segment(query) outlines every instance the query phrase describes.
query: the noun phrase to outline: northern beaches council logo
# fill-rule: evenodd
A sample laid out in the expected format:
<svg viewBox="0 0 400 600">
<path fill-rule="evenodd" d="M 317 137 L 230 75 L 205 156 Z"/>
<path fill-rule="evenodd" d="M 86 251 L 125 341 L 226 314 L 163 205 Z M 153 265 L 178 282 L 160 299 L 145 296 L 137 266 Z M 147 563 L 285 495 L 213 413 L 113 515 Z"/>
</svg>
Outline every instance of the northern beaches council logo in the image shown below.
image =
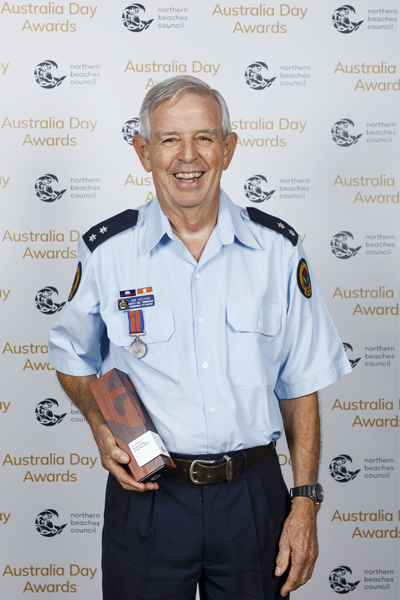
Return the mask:
<svg viewBox="0 0 400 600">
<path fill-rule="evenodd" d="M 136 3 L 129 6 L 125 8 L 122 14 L 122 20 L 123 24 L 130 32 L 139 33 L 146 31 L 154 20 L 155 19 L 147 20 L 144 19 L 146 11 L 145 7 L 141 4 Z"/>
<path fill-rule="evenodd" d="M 333 236 L 330 243 L 330 247 L 332 252 L 337 258 L 342 259 L 348 259 L 356 256 L 358 252 L 362 246 L 354 248 L 349 247 L 349 243 L 354 239 L 352 233 L 348 231 L 341 231 Z"/>
<path fill-rule="evenodd" d="M 329 578 L 329 584 L 332 590 L 340 594 L 346 594 L 352 591 L 354 591 L 360 582 L 360 580 L 354 583 L 347 582 L 347 577 L 352 575 L 352 570 L 347 566 L 339 566 L 331 571 Z"/>
<path fill-rule="evenodd" d="M 132 146 L 132 140 L 135 135 L 139 135 L 140 131 L 140 122 L 139 118 L 135 117 L 127 121 L 126 121 L 122 128 L 122 138 L 126 141 L 128 145 Z"/>
<path fill-rule="evenodd" d="M 355 471 L 351 471 L 346 468 L 352 464 L 352 458 L 348 455 L 342 454 L 337 456 L 332 459 L 329 465 L 329 473 L 332 478 L 336 481 L 342 483 L 347 483 L 355 479 L 361 469 Z"/>
<path fill-rule="evenodd" d="M 351 135 L 352 128 L 354 128 L 354 122 L 351 120 L 346 118 L 335 122 L 331 130 L 331 135 L 332 139 L 338 146 L 345 147 L 349 147 L 356 144 L 362 136 L 362 134 L 356 135 Z"/>
<path fill-rule="evenodd" d="M 355 16 L 356 12 L 354 8 L 350 5 L 342 5 L 334 11 L 332 17 L 333 27 L 339 32 L 345 34 L 349 34 L 357 31 L 363 22 L 363 21 L 356 22 L 352 20 Z"/>
<path fill-rule="evenodd" d="M 55 287 L 47 286 L 47 287 L 40 289 L 37 293 L 35 297 L 35 305 L 38 310 L 43 314 L 52 315 L 57 313 L 62 310 L 66 302 L 59 303 L 55 303 L 54 298 L 58 295 L 58 291 Z"/>
<path fill-rule="evenodd" d="M 46 60 L 36 65 L 34 72 L 34 78 L 36 83 L 43 89 L 53 89 L 61 85 L 64 80 L 66 76 L 59 77 L 55 77 L 53 73 L 54 71 L 58 71 L 58 67 L 57 63 L 51 60 Z"/>
<path fill-rule="evenodd" d="M 36 531 L 44 537 L 51 538 L 62 533 L 67 524 L 64 524 L 60 526 L 54 524 L 53 521 L 60 516 L 58 514 L 54 509 L 47 509 L 36 516 L 35 523 Z"/>
<path fill-rule="evenodd" d="M 60 199 L 66 191 L 66 189 L 57 192 L 54 188 L 54 184 L 58 184 L 58 179 L 56 175 L 48 173 L 38 178 L 35 183 L 35 193 L 38 198 L 43 201 L 48 203 L 53 202 Z"/>
<path fill-rule="evenodd" d="M 35 416 L 37 421 L 42 425 L 47 427 L 51 427 L 57 425 L 62 422 L 67 413 L 60 415 L 56 415 L 53 411 L 57 410 L 59 405 L 56 399 L 47 398 L 46 399 L 38 403 L 35 409 Z"/>
<path fill-rule="evenodd" d="M 246 69 L 244 75 L 246 84 L 252 89 L 257 90 L 263 90 L 271 86 L 274 81 L 275 81 L 276 77 L 268 78 L 268 67 L 266 63 L 258 61 L 249 65 Z"/>
<path fill-rule="evenodd" d="M 246 198 L 252 202 L 256 203 L 260 203 L 269 200 L 276 190 L 267 191 L 267 180 L 265 176 L 257 174 L 247 179 L 244 185 L 244 191 Z"/>
</svg>

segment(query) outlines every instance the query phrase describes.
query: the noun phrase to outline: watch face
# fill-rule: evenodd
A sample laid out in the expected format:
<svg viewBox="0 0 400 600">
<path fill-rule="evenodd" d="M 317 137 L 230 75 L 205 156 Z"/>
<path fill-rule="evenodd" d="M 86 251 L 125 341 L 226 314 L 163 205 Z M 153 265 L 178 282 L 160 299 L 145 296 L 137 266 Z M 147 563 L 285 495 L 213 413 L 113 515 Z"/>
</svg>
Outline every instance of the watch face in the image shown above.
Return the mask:
<svg viewBox="0 0 400 600">
<path fill-rule="evenodd" d="M 323 488 L 321 484 L 317 483 L 315 486 L 315 496 L 318 502 L 322 502 L 324 498 L 324 492 Z"/>
</svg>

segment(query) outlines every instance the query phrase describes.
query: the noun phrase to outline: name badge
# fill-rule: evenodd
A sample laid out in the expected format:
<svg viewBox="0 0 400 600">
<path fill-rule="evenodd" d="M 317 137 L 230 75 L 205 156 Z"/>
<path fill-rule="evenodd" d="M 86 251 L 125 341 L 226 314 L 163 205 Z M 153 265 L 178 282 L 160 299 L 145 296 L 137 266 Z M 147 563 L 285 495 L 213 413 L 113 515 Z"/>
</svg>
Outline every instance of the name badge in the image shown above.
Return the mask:
<svg viewBox="0 0 400 600">
<path fill-rule="evenodd" d="M 153 294 L 150 295 L 131 297 L 120 298 L 118 301 L 118 311 L 127 311 L 143 308 L 151 307 L 155 305 L 155 299 Z"/>
</svg>

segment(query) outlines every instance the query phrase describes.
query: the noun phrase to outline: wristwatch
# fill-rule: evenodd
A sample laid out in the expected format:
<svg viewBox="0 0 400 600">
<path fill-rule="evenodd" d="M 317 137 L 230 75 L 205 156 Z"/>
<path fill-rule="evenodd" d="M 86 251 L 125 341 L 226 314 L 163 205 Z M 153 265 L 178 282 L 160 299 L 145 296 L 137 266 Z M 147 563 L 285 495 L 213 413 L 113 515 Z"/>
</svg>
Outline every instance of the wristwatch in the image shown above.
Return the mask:
<svg viewBox="0 0 400 600">
<path fill-rule="evenodd" d="M 291 488 L 290 493 L 292 501 L 294 497 L 301 496 L 309 497 L 313 500 L 316 505 L 318 505 L 323 501 L 324 497 L 324 491 L 322 485 L 319 483 L 312 485 L 307 485 Z"/>
</svg>

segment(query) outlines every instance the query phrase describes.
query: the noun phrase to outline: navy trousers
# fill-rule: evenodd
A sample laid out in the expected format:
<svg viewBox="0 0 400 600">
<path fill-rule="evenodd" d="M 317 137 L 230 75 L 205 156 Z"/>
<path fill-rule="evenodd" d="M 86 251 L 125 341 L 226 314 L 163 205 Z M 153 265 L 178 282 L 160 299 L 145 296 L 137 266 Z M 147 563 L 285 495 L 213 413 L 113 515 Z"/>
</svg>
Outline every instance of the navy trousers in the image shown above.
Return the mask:
<svg viewBox="0 0 400 600">
<path fill-rule="evenodd" d="M 198 583 L 202 600 L 270 600 L 280 598 L 280 590 L 287 576 L 275 577 L 274 573 L 280 535 L 284 521 L 290 510 L 290 498 L 282 476 L 276 453 L 274 449 L 268 456 L 247 468 L 228 482 L 205 485 L 195 485 L 188 479 L 170 475 L 159 480 L 159 490 L 141 493 L 124 490 L 113 476 L 109 477 L 107 486 L 103 538 L 103 600 L 194 600 Z M 222 455 L 188 457 L 175 455 L 184 458 L 220 459 Z"/>
</svg>

